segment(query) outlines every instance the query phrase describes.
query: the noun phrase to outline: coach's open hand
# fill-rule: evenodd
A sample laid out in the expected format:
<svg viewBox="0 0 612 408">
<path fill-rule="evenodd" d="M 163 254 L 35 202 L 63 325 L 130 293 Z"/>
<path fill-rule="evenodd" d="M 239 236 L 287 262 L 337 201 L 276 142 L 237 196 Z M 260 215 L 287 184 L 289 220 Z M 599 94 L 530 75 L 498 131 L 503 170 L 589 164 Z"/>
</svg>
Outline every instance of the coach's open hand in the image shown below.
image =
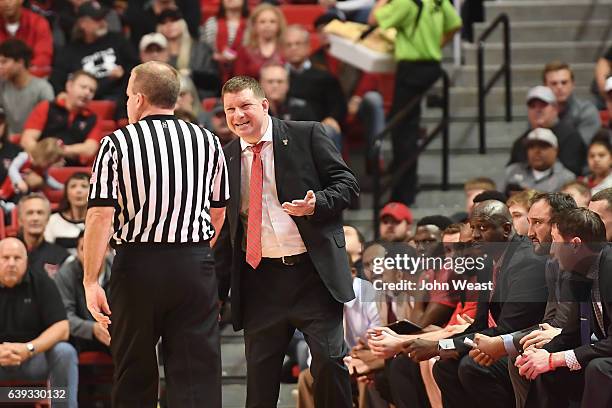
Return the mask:
<svg viewBox="0 0 612 408">
<path fill-rule="evenodd" d="M 100 323 L 106 330 L 111 323 L 109 316 L 111 313 L 103 288 L 96 282 L 93 283 L 88 283 L 84 284 L 87 307 L 90 312 L 96 321 Z"/>
<path fill-rule="evenodd" d="M 309 190 L 303 200 L 292 200 L 292 203 L 286 202 L 281 205 L 286 213 L 292 216 L 308 216 L 314 214 L 316 201 L 316 197 L 313 191 Z"/>
</svg>

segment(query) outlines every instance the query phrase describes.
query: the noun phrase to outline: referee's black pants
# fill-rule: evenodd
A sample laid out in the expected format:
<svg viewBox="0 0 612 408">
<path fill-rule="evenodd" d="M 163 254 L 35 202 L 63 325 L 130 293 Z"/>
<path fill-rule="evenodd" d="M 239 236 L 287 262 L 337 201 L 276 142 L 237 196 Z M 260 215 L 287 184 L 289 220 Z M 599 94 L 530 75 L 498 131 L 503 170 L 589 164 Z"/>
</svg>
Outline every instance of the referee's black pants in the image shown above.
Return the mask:
<svg viewBox="0 0 612 408">
<path fill-rule="evenodd" d="M 352 408 L 352 399 L 350 379 L 342 358 L 349 352 L 344 342 L 343 315 L 343 304 L 335 301 L 321 280 L 310 259 L 291 266 L 263 258 L 256 271 L 247 265 L 242 275 L 241 293 L 247 366 L 247 408 L 273 408 L 277 406 L 282 364 L 289 343 L 296 328 L 302 332 L 312 355 L 311 371 L 314 381 L 314 400 L 316 408 Z"/>
<path fill-rule="evenodd" d="M 406 107 L 411 100 L 427 91 L 440 77 L 442 71 L 440 63 L 436 61 L 399 61 L 396 69 L 394 93 L 391 111 L 391 118 Z M 393 162 L 393 170 L 395 174 L 405 162 L 415 156 L 418 147 L 421 111 L 421 98 L 419 98 L 414 106 L 408 113 L 392 130 Z M 391 200 L 401 202 L 407 205 L 413 204 L 417 193 L 418 177 L 417 179 L 418 159 L 401 172 L 401 176 L 397 175 L 397 180 L 392 187 Z"/>
<path fill-rule="evenodd" d="M 114 408 L 125 408 L 156 407 L 158 396 L 158 367 L 155 347 L 161 335 L 168 404 L 169 408 L 182 408 L 221 407 L 221 366 L 218 321 L 217 286 L 211 249 L 202 245 L 137 246 L 119 247 L 113 263 L 109 291 L 109 303 L 111 310 L 111 349 L 115 366 L 112 402 Z"/>
</svg>

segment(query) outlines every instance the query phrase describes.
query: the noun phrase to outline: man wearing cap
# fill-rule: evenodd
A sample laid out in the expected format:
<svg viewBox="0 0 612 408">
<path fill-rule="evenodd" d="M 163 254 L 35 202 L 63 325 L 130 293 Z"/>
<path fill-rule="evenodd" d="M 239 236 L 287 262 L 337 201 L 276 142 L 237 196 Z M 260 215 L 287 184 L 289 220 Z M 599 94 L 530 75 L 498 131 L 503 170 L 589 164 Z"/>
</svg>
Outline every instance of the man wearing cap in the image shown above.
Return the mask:
<svg viewBox="0 0 612 408">
<path fill-rule="evenodd" d="M 543 128 L 536 128 L 528 133 L 525 142 L 527 153 L 527 162 L 513 163 L 506 168 L 506 187 L 511 185 L 519 187 L 523 189 L 533 189 L 543 192 L 554 192 L 560 190 L 565 183 L 575 179 L 575 175 L 565 167 L 557 158 L 559 148 L 557 138 L 553 132 L 549 129 Z"/>
<path fill-rule="evenodd" d="M 237 136 L 233 133 L 228 128 L 224 110 L 223 105 L 220 99 L 218 99 L 213 107 L 209 113 L 208 111 L 208 117 L 203 126 L 210 130 L 218 137 L 221 144 L 223 146 L 235 139 Z"/>
<path fill-rule="evenodd" d="M 524 142 L 530 130 L 538 128 L 545 128 L 551 130 L 556 137 L 558 149 L 558 158 L 563 165 L 577 176 L 582 174 L 586 164 L 586 146 L 579 132 L 570 124 L 559 119 L 557 100 L 553 92 L 550 88 L 543 86 L 537 86 L 529 89 L 526 100 L 528 113 L 529 129 L 514 142 L 510 160 L 508 164 L 523 162 L 527 162 L 527 152 Z"/>
<path fill-rule="evenodd" d="M 380 222 L 379 231 L 381 240 L 389 242 L 407 242 L 411 235 L 411 228 L 413 221 L 413 217 L 411 211 L 405 204 L 397 202 L 390 202 L 384 206 L 380 213 Z"/>
<path fill-rule="evenodd" d="M 49 24 L 45 18 L 22 6 L 24 0 L 15 0 L 11 1 L 3 2 L 0 12 L 0 42 L 13 38 L 21 40 L 32 49 L 33 56 L 29 69 L 32 74 L 41 77 L 46 77 L 51 72 L 51 63 L 53 55 L 53 40 L 51 30 Z"/>
<path fill-rule="evenodd" d="M 98 80 L 98 88 L 94 99 L 102 99 L 122 101 L 125 96 L 128 74 L 137 62 L 137 57 L 130 44 L 121 34 L 108 32 L 108 26 L 105 18 L 108 10 L 96 1 L 87 1 L 79 6 L 77 11 L 76 34 L 73 40 L 57 53 L 54 63 L 50 81 L 57 93 L 63 91 L 69 74 L 81 69 L 90 73 Z"/>
<path fill-rule="evenodd" d="M 160 33 L 149 33 L 142 37 L 139 46 L 140 59 L 143 64 L 150 61 L 156 61 L 168 63 L 169 59 L 169 54 L 167 49 L 168 43 L 164 35 Z"/>
</svg>

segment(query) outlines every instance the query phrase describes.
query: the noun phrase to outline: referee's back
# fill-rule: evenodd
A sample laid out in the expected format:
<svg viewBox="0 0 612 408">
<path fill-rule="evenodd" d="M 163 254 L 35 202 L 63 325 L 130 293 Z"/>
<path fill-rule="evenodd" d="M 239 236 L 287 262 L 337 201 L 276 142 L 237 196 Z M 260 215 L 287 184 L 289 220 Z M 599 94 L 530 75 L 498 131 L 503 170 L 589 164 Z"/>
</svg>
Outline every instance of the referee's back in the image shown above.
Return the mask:
<svg viewBox="0 0 612 408">
<path fill-rule="evenodd" d="M 203 128 L 176 118 L 172 115 L 150 115 L 133 124 L 127 125 L 102 139 L 100 150 L 93 168 L 89 198 L 89 206 L 107 206 L 112 204 L 116 208 L 113 227 L 114 233 L 111 244 L 115 246 L 130 243 L 192 243 L 208 241 L 213 237 L 214 231 L 209 211 L 211 207 L 223 207 L 230 196 L 223 152 L 218 138 Z"/>
</svg>

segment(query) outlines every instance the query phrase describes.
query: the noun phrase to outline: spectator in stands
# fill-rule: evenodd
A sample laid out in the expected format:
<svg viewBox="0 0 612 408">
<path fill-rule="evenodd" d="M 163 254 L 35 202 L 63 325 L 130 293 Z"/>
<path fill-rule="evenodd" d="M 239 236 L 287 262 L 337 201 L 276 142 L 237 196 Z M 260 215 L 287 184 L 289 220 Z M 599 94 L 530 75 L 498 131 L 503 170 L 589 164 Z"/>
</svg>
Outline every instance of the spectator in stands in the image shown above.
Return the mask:
<svg viewBox="0 0 612 408">
<path fill-rule="evenodd" d="M 110 335 L 108 329 L 96 322 L 87 307 L 83 285 L 83 242 L 84 232 L 82 229 L 77 238 L 76 256 L 70 258 L 64 263 L 55 277 L 55 281 L 65 306 L 70 327 L 71 342 L 79 352 L 90 351 L 102 351 L 110 354 Z M 107 256 L 101 275 L 102 287 L 107 290 L 111 269 L 111 263 Z"/>
<path fill-rule="evenodd" d="M 182 75 L 189 76 L 193 81 L 200 94 L 201 98 L 218 94 L 220 87 L 220 81 L 219 72 L 217 64 L 213 59 L 213 53 L 211 48 L 204 42 L 197 39 L 193 39 L 189 34 L 186 23 L 180 10 L 176 8 L 171 8 L 163 11 L 157 16 L 157 32 L 163 34 L 168 43 L 169 64 L 176 68 Z"/>
<path fill-rule="evenodd" d="M 0 381 L 39 381 L 49 379 L 52 388 L 66 387 L 66 404 L 60 404 L 70 408 L 77 408 L 78 376 L 78 362 L 76 350 L 69 344 L 65 342 L 69 336 L 69 327 L 65 310 L 56 286 L 49 277 L 28 268 L 28 258 L 24 244 L 14 238 L 6 238 L 0 242 L 0 313 L 2 317 L 0 321 Z"/>
<path fill-rule="evenodd" d="M 21 40 L 9 39 L 0 44 L 0 91 L 0 104 L 4 110 L 9 134 L 21 133 L 26 119 L 36 104 L 44 100 L 52 100 L 54 96 L 52 88 L 46 80 L 33 77 L 28 70 L 32 56 L 30 48 Z"/>
<path fill-rule="evenodd" d="M 506 175 L 505 180 L 506 186 L 518 186 L 523 189 L 533 189 L 544 192 L 551 192 L 558 191 L 566 183 L 575 179 L 575 175 L 564 166 L 557 158 L 559 148 L 556 136 L 551 130 L 544 128 L 536 128 L 528 133 L 525 139 L 527 154 L 527 162 L 513 163 L 506 167 Z"/>
<path fill-rule="evenodd" d="M 196 87 L 190 77 L 186 75 L 180 75 L 180 88 L 177 100 L 176 108 L 187 112 L 193 116 L 198 124 L 206 123 L 207 116 L 203 111 L 201 102 Z"/>
<path fill-rule="evenodd" d="M 557 219 L 553 220 L 553 239 L 557 246 L 555 256 L 563 270 L 571 271 L 575 277 L 574 281 L 583 285 L 575 285 L 575 292 L 581 303 L 587 305 L 587 310 L 580 310 L 580 318 L 586 320 L 586 325 L 578 324 L 571 330 L 565 329 L 557 336 L 541 348 L 533 348 L 525 351 L 521 356 L 517 357 L 516 364 L 521 375 L 533 382 L 526 402 L 526 406 L 560 407 L 569 406 L 569 401 L 581 398 L 585 384 L 595 382 L 601 368 L 601 358 L 612 358 L 612 342 L 609 311 L 612 307 L 612 291 L 611 282 L 607 273 L 612 267 L 612 260 L 609 247 L 602 250 L 602 244 L 605 240 L 606 231 L 602 221 L 596 214 L 587 209 L 575 209 L 564 213 Z M 605 406 L 608 402 L 595 400 L 595 396 L 585 394 L 581 406 Z M 605 387 L 604 383 L 598 382 L 593 388 Z"/>
<path fill-rule="evenodd" d="M 50 81 L 57 93 L 64 90 L 69 74 L 79 70 L 83 70 L 93 75 L 98 81 L 98 85 L 95 99 L 122 101 L 125 97 L 125 91 L 130 70 L 137 64 L 137 56 L 128 41 L 119 33 L 109 33 L 105 17 L 108 12 L 107 8 L 94 1 L 87 1 L 79 6 L 75 28 L 75 34 L 71 42 L 56 53 Z"/>
<path fill-rule="evenodd" d="M 286 67 L 280 64 L 268 64 L 263 66 L 260 72 L 260 82 L 267 98 L 270 103 L 269 112 L 270 115 L 284 120 L 311 121 L 316 120 L 316 116 L 307 101 L 293 96 L 288 96 L 289 90 L 289 74 Z"/>
<path fill-rule="evenodd" d="M 353 264 L 357 268 L 358 273 L 362 268 L 362 265 L 360 265 L 362 261 L 362 254 L 364 250 L 365 239 L 359 230 L 355 227 L 351 225 L 344 225 L 343 229 L 345 236 L 346 246 L 346 250 Z M 360 272 L 357 276 L 363 276 Z"/>
<path fill-rule="evenodd" d="M 12 161 L 17 155 L 21 151 L 20 147 L 14 144 L 9 141 L 8 126 L 6 120 L 6 116 L 3 108 L 0 106 L 0 186 L 3 183 L 8 175 L 8 169 Z"/>
<path fill-rule="evenodd" d="M 595 93 L 598 108 L 604 109 L 607 96 L 607 94 L 610 90 L 607 85 L 607 81 L 612 75 L 612 46 L 597 61 L 594 74 L 596 92 Z"/>
<path fill-rule="evenodd" d="M 51 215 L 44 232 L 44 238 L 46 242 L 57 244 L 64 248 L 74 255 L 77 248 L 77 239 L 85 227 L 85 217 L 87 210 L 87 199 L 89 191 L 89 186 L 90 174 L 82 172 L 76 172 L 67 179 L 64 186 L 64 195 L 59 205 L 57 212 Z"/>
<path fill-rule="evenodd" d="M 589 210 L 590 210 L 598 214 L 604 223 L 606 230 L 606 237 L 607 241 L 612 242 L 612 188 L 608 188 L 598 192 L 592 196 L 591 200 L 588 206 Z"/>
<path fill-rule="evenodd" d="M 611 77 L 606 80 L 605 87 L 605 103 L 607 108 L 608 118 L 609 122 L 608 122 L 607 126 L 604 123 L 604 127 L 607 127 L 612 130 L 612 77 Z"/>
<path fill-rule="evenodd" d="M 219 64 L 223 83 L 227 81 L 234 73 L 234 66 L 239 49 L 243 44 L 249 13 L 247 0 L 221 0 L 219 3 L 219 8 L 216 16 L 211 16 L 204 22 L 202 34 L 202 38 L 213 50 L 213 57 Z"/>
<path fill-rule="evenodd" d="M 317 18 L 314 23 L 321 46 L 311 54 L 310 59 L 313 66 L 327 70 L 337 78 L 345 95 L 348 99 L 347 107 L 348 121 L 354 115 L 363 125 L 364 138 L 367 144 L 366 168 L 368 172 L 372 171 L 379 158 L 372 155 L 375 136 L 381 133 L 385 125 L 385 114 L 383 97 L 380 92 L 382 85 L 380 75 L 364 72 L 353 66 L 337 59 L 329 54 L 330 43 L 327 35 L 323 29 L 325 25 L 337 17 L 329 13 L 325 13 Z"/>
<path fill-rule="evenodd" d="M 571 127 L 576 129 L 580 134 L 585 146 L 589 145 L 594 135 L 600 127 L 600 120 L 598 111 L 592 102 L 578 98 L 574 95 L 575 83 L 574 73 L 568 64 L 560 61 L 553 61 L 545 66 L 543 72 L 543 84 L 551 89 L 555 95 L 557 104 L 559 121 L 567 123 Z"/>
<path fill-rule="evenodd" d="M 496 190 L 496 185 L 494 181 L 487 177 L 477 177 L 469 180 L 464 183 L 465 203 L 466 212 L 470 214 L 474 205 L 474 198 L 478 195 L 485 191 L 491 191 Z"/>
<path fill-rule="evenodd" d="M 24 7 L 23 6 L 23 0 L 8 0 L 3 2 L 0 12 L 0 42 L 10 39 L 18 39 L 24 42 L 32 51 L 31 63 L 29 69 L 32 74 L 39 77 L 44 77 L 48 76 L 51 70 L 51 65 L 53 54 L 53 39 L 49 23 L 44 17 Z"/>
<path fill-rule="evenodd" d="M 559 120 L 556 98 L 553 92 L 550 88 L 542 86 L 537 86 L 530 89 L 526 98 L 528 110 L 529 130 L 527 131 L 514 142 L 510 159 L 509 164 L 517 163 L 526 161 L 526 152 L 525 139 L 531 130 L 538 128 L 545 128 L 550 129 L 557 139 L 558 151 L 558 157 L 562 164 L 577 176 L 581 175 L 586 164 L 586 146 L 577 130 L 565 121 Z"/>
<path fill-rule="evenodd" d="M 150 61 L 158 61 L 168 63 L 170 59 L 168 51 L 168 42 L 163 34 L 155 32 L 144 35 L 141 40 L 139 45 L 140 59 L 143 64 Z"/>
<path fill-rule="evenodd" d="M 506 202 L 511 215 L 514 229 L 518 235 L 527 236 L 529 228 L 528 215 L 530 205 L 530 201 L 538 192 L 534 190 L 526 190 L 511 196 Z"/>
<path fill-rule="evenodd" d="M 384 206 L 380 213 L 380 224 L 379 231 L 381 240 L 388 242 L 407 242 L 411 237 L 411 229 L 413 221 L 413 217 L 409 208 L 405 204 L 394 202 L 390 202 Z"/>
<path fill-rule="evenodd" d="M 322 122 L 333 141 L 341 152 L 341 124 L 345 121 L 347 107 L 345 98 L 337 78 L 328 72 L 313 66 L 309 58 L 311 52 L 309 32 L 301 25 L 291 25 L 287 29 L 284 39 L 284 54 L 289 66 L 290 77 L 289 81 L 290 87 L 289 92 L 291 96 L 303 99 L 310 105 L 315 114 L 316 120 Z"/>
<path fill-rule="evenodd" d="M 19 153 L 12 162 L 9 168 L 9 177 L 3 184 L 0 190 L 0 197 L 4 200 L 18 201 L 19 197 L 32 191 L 39 191 L 46 187 L 55 190 L 62 190 L 64 186 L 49 174 L 49 169 L 58 164 L 62 158 L 62 151 L 59 140 L 55 138 L 49 138 L 36 145 L 31 154 L 24 152 Z"/>
<path fill-rule="evenodd" d="M 266 63 L 274 62 L 283 64 L 284 60 L 282 54 L 281 45 L 286 25 L 285 18 L 279 8 L 268 3 L 262 3 L 253 9 L 249 17 L 246 34 L 247 33 L 245 44 L 238 49 L 236 60 L 234 66 L 234 75 L 245 75 L 258 78 L 261 67 Z"/>
<path fill-rule="evenodd" d="M 576 202 L 578 207 L 582 207 L 584 208 L 588 207 L 589 202 L 591 198 L 591 194 L 590 190 L 587 185 L 583 182 L 579 180 L 574 180 L 564 184 L 559 191 L 568 194 L 573 197 Z"/>
<path fill-rule="evenodd" d="M 78 8 L 85 0 L 54 0 L 52 6 L 56 18 L 52 28 L 54 36 L 53 40 L 56 47 L 60 46 L 64 46 L 72 39 L 73 29 L 77 20 Z M 110 9 L 105 17 L 110 32 L 122 32 L 122 26 L 121 17 L 115 9 Z M 113 2 L 108 0 L 101 0 L 102 3 L 110 7 Z"/>
<path fill-rule="evenodd" d="M 209 116 L 206 128 L 212 131 L 219 139 L 222 145 L 223 146 L 236 138 L 237 136 L 231 132 L 227 125 L 224 108 L 222 103 L 219 98 L 209 113 Z"/>
<path fill-rule="evenodd" d="M 145 34 L 156 31 L 157 18 L 163 11 L 174 8 L 178 8 L 185 17 L 189 32 L 192 38 L 198 38 L 201 14 L 200 0 L 130 0 L 125 14 L 125 21 L 130 29 L 130 39 L 134 47 L 138 46 L 141 39 Z"/>
<path fill-rule="evenodd" d="M 442 47 L 451 40 L 454 35 L 461 27 L 461 20 L 450 1 L 425 0 L 420 2 L 390 2 L 386 0 L 378 0 L 369 17 L 368 23 L 384 29 L 393 28 L 397 29 L 394 54 L 398 63 L 395 75 L 395 82 L 393 102 L 391 109 L 391 117 L 395 116 L 416 98 L 420 98 L 439 78 L 441 74 Z M 420 130 L 421 102 L 417 100 L 414 106 L 392 131 L 393 153 L 394 158 L 393 167 L 395 171 L 412 158 L 417 150 Z M 392 190 L 391 199 L 410 205 L 414 202 L 417 192 L 418 179 L 417 175 L 418 161 L 414 160 L 411 165 L 402 170 Z"/>
<path fill-rule="evenodd" d="M 612 187 L 612 146 L 610 142 L 610 131 L 606 129 L 601 129 L 595 136 L 588 149 L 588 158 L 589 174 L 583 180 L 591 190 L 591 193 L 594 194 L 604 189 Z"/>
<path fill-rule="evenodd" d="M 68 256 L 68 252 L 59 245 L 46 242 L 44 238 L 44 234 L 51 212 L 50 203 L 48 199 L 40 193 L 30 193 L 20 199 L 18 206 L 18 219 L 20 228 L 19 237 L 25 244 L 28 252 L 29 268 L 36 273 L 46 274 L 51 277 L 55 275 Z"/>
<path fill-rule="evenodd" d="M 356 22 L 366 24 L 371 10 L 375 3 L 375 0 L 319 0 L 319 4 L 329 9 L 327 13 L 338 15 L 340 17 L 347 20 Z"/>
<path fill-rule="evenodd" d="M 70 75 L 65 85 L 65 91 L 54 100 L 40 102 L 34 109 L 26 121 L 20 143 L 26 152 L 32 152 L 38 143 L 48 137 L 54 137 L 60 139 L 63 145 L 62 152 L 66 166 L 78 166 L 90 164 L 93 160 L 98 151 L 100 142 L 103 136 L 101 125 L 101 121 L 87 106 L 94 96 L 97 88 L 97 81 L 93 75 L 83 70 L 79 70 Z"/>
</svg>

